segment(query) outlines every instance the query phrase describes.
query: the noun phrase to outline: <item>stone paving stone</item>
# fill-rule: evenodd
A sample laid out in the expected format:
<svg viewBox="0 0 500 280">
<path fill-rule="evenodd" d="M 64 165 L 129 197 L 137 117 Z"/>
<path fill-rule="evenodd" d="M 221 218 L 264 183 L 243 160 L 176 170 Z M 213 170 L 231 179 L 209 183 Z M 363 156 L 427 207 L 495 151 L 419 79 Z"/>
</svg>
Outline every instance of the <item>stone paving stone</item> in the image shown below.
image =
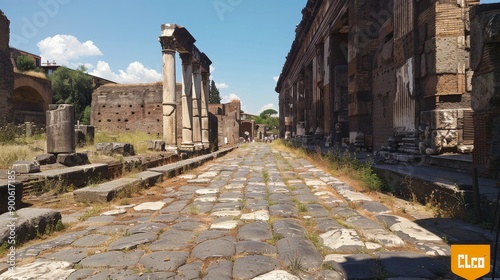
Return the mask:
<svg viewBox="0 0 500 280">
<path fill-rule="evenodd" d="M 276 245 L 277 247 L 279 260 L 289 267 L 299 264 L 302 269 L 309 270 L 315 270 L 321 268 L 323 263 L 323 258 L 319 252 L 316 249 L 312 242 L 307 239 L 298 237 L 288 237 L 279 240 Z"/>
<path fill-rule="evenodd" d="M 157 234 L 161 231 L 166 228 L 166 225 L 162 223 L 147 223 L 143 224 L 139 224 L 127 230 L 129 234 L 146 233 L 150 233 Z"/>
<path fill-rule="evenodd" d="M 67 249 L 64 249 L 50 254 L 46 254 L 40 257 L 47 259 L 48 260 L 69 262 L 75 264 L 79 262 L 84 258 L 87 257 L 87 253 L 86 249 L 82 248 L 71 248 Z"/>
<path fill-rule="evenodd" d="M 144 265 L 144 267 L 153 271 L 171 271 L 175 272 L 180 266 L 184 265 L 186 261 L 189 256 L 189 252 L 185 251 L 174 251 L 176 252 L 168 251 L 162 251 L 158 252 L 149 253 L 142 256 L 139 262 L 140 264 Z"/>
<path fill-rule="evenodd" d="M 183 265 L 176 269 L 177 274 L 176 278 L 180 280 L 181 279 L 199 279 L 200 277 L 201 272 L 203 264 L 202 262 L 198 261 Z"/>
<path fill-rule="evenodd" d="M 91 234 L 85 236 L 78 239 L 74 242 L 72 244 L 73 246 L 82 247 L 94 247 L 99 246 L 103 244 L 110 239 L 110 237 L 105 235 L 97 234 Z"/>
<path fill-rule="evenodd" d="M 173 250 L 180 250 L 186 248 L 196 235 L 192 232 L 170 229 L 159 236 L 158 240 L 149 245 L 149 249 L 154 251 Z"/>
<path fill-rule="evenodd" d="M 202 231 L 196 238 L 195 243 L 198 244 L 207 240 L 217 239 L 226 235 L 228 235 L 228 232 L 223 230 L 208 230 L 206 231 Z"/>
<path fill-rule="evenodd" d="M 171 203 L 171 204 L 164 208 L 160 210 L 160 213 L 164 214 L 167 213 L 172 213 L 179 212 L 190 202 L 187 200 L 182 200 L 180 201 L 176 201 Z"/>
<path fill-rule="evenodd" d="M 213 211 L 228 211 L 241 210 L 242 208 L 242 203 L 239 201 L 235 202 L 226 202 L 216 203 L 213 208 Z"/>
<path fill-rule="evenodd" d="M 200 213 L 209 213 L 212 211 L 214 203 L 206 202 L 196 201 L 188 205 L 183 209 L 182 213 L 186 213 L 192 215 L 196 215 Z"/>
<path fill-rule="evenodd" d="M 117 251 L 134 249 L 135 248 L 139 245 L 150 243 L 156 240 L 157 239 L 156 234 L 151 233 L 147 232 L 148 233 L 142 233 L 134 234 L 129 236 L 123 237 L 117 240 L 109 245 L 108 248 L 109 251 Z"/>
<path fill-rule="evenodd" d="M 232 257 L 235 252 L 235 242 L 234 238 L 230 237 L 224 237 L 222 238 L 205 241 L 199 244 L 193 249 L 191 253 L 191 257 L 203 260 L 214 257 Z"/>
<path fill-rule="evenodd" d="M 289 272 L 281 270 L 275 270 L 262 275 L 261 275 L 252 279 L 253 280 L 299 280 L 302 279 L 298 277 L 289 273 Z M 326 278 L 324 279 L 328 279 L 330 278 Z"/>
<path fill-rule="evenodd" d="M 136 265 L 141 257 L 145 253 L 142 251 L 134 251 L 125 253 L 120 251 L 111 251 L 109 252 L 99 253 L 85 258 L 80 261 L 80 265 L 85 268 L 97 268 L 106 267 L 121 268 L 132 267 Z"/>
<path fill-rule="evenodd" d="M 368 240 L 373 240 L 378 242 L 384 246 L 388 248 L 400 247 L 405 246 L 405 242 L 398 236 L 394 234 L 383 229 L 358 229 L 361 234 Z M 371 248 L 375 250 L 379 248 L 379 246 L 376 246 Z M 368 241 L 365 245 L 368 249 L 369 246 Z"/>
<path fill-rule="evenodd" d="M 269 211 L 264 209 L 262 210 L 258 210 L 253 212 L 247 213 L 241 215 L 240 219 L 245 221 L 247 220 L 251 220 L 268 221 L 270 217 L 269 215 Z"/>
<path fill-rule="evenodd" d="M 217 201 L 218 197 L 217 196 L 207 195 L 203 195 L 201 196 L 197 196 L 199 197 L 195 198 L 195 201 L 204 202 L 213 202 Z"/>
<path fill-rule="evenodd" d="M 384 271 L 388 277 L 402 277 L 409 276 L 417 278 L 421 278 L 436 279 L 445 275 L 449 272 L 449 262 L 440 262 L 432 258 L 425 255 L 412 252 L 381 252 L 376 254 L 376 257 L 383 267 Z"/>
<path fill-rule="evenodd" d="M 25 248 L 17 252 L 16 259 L 19 259 L 31 257 L 35 257 L 44 251 L 49 249 L 53 249 L 59 246 L 63 246 L 68 245 L 72 243 L 77 239 L 83 236 L 90 231 L 86 229 L 80 231 L 68 233 L 69 234 L 64 234 L 46 242 L 41 243 L 31 246 Z"/>
<path fill-rule="evenodd" d="M 245 225 L 240 228 L 237 235 L 237 240 L 256 241 L 262 241 L 269 240 L 273 238 L 273 236 L 269 227 L 268 223 L 261 221 L 256 221 Z"/>
<path fill-rule="evenodd" d="M 152 221 L 155 222 L 170 223 L 176 220 L 180 216 L 177 214 L 163 214 L 155 217 Z"/>
<path fill-rule="evenodd" d="M 356 215 L 358 216 L 353 216 L 346 219 L 345 222 L 348 225 L 354 228 L 369 229 L 384 229 L 381 225 L 373 220 L 370 219 L 360 215 Z"/>
<path fill-rule="evenodd" d="M 59 261 L 55 262 L 43 261 L 39 261 L 18 267 L 14 270 L 9 270 L 1 275 L 1 279 L 15 280 L 34 279 L 46 280 L 59 279 L 65 279 L 76 270 L 72 269 L 73 264 L 69 262 Z M 29 274 L 29 278 L 25 277 Z"/>
<path fill-rule="evenodd" d="M 342 229 L 334 230 L 321 234 L 320 237 L 322 238 L 324 246 L 325 246 L 333 250 L 344 252 L 355 252 L 361 250 L 365 248 L 365 244 L 361 240 L 356 231 L 351 229 L 347 229 Z"/>
<path fill-rule="evenodd" d="M 361 214 L 357 211 L 351 208 L 347 207 L 338 207 L 332 210 L 333 215 L 337 217 L 341 217 L 345 219 L 348 219 L 349 217 L 358 216 Z"/>
<path fill-rule="evenodd" d="M 301 195 L 296 195 L 295 199 L 296 198 L 300 203 L 316 203 L 318 202 L 318 198 L 312 194 L 299 194 Z"/>
<path fill-rule="evenodd" d="M 219 194 L 220 191 L 219 188 L 198 188 L 200 189 L 196 189 L 195 193 L 198 195 L 212 195 Z"/>
<path fill-rule="evenodd" d="M 233 279 L 232 277 L 232 273 L 233 263 L 230 261 L 222 259 L 223 260 L 218 260 L 210 262 L 208 266 L 205 271 L 206 271 L 206 276 L 202 279 L 207 280 L 229 280 Z"/>
<path fill-rule="evenodd" d="M 162 201 L 159 201 L 155 202 L 145 202 L 138 205 L 132 208 L 136 211 L 157 211 L 163 208 L 166 203 Z"/>
<path fill-rule="evenodd" d="M 273 216 L 285 218 L 294 218 L 298 217 L 298 212 L 297 208 L 293 205 L 285 204 L 276 204 L 278 205 L 273 205 L 269 207 L 269 211 L 272 217 Z"/>
<path fill-rule="evenodd" d="M 280 266 L 279 265 L 279 262 L 275 259 L 265 256 L 252 255 L 240 258 L 235 261 L 233 267 L 233 278 L 238 279 L 251 279 L 255 277 L 269 272 Z"/>
<path fill-rule="evenodd" d="M 235 202 L 243 200 L 244 197 L 243 194 L 239 193 L 221 193 L 219 197 L 219 202 Z"/>
<path fill-rule="evenodd" d="M 318 204 L 307 204 L 306 206 L 308 214 L 314 217 L 326 217 L 331 215 L 331 213 L 322 206 Z"/>
<path fill-rule="evenodd" d="M 338 222 L 330 218 L 316 218 L 313 220 L 317 223 L 316 228 L 320 233 L 324 233 L 329 231 L 343 228 L 343 226 L 338 223 Z"/>
<path fill-rule="evenodd" d="M 125 209 L 113 209 L 115 210 L 106 211 L 108 212 L 101 213 L 101 215 L 108 216 L 114 216 L 123 214 L 127 212 Z"/>
<path fill-rule="evenodd" d="M 381 203 L 380 202 L 372 201 L 365 201 L 359 206 L 363 209 L 371 213 L 376 214 L 382 214 L 389 213 L 391 210 Z"/>
<path fill-rule="evenodd" d="M 211 216 L 216 217 L 236 217 L 241 215 L 241 211 L 239 210 L 220 210 L 218 211 L 213 209 L 214 212 L 211 213 Z"/>
<path fill-rule="evenodd" d="M 284 203 L 288 202 L 293 203 L 294 199 L 294 198 L 291 194 L 279 193 L 274 193 L 269 196 L 269 201 L 272 201 L 276 203 Z"/>
<path fill-rule="evenodd" d="M 170 229 L 173 229 L 187 231 L 193 231 L 204 230 L 208 228 L 209 227 L 205 224 L 197 221 L 186 221 L 182 222 L 179 222 L 171 226 Z"/>
<path fill-rule="evenodd" d="M 95 273 L 96 273 L 96 270 L 92 269 L 79 269 L 70 274 L 69 277 L 64 280 L 76 280 L 87 279 Z"/>
<path fill-rule="evenodd" d="M 280 219 L 282 220 L 278 220 L 274 221 L 272 225 L 274 234 L 275 233 L 282 237 L 301 237 L 305 238 L 307 235 L 307 230 L 301 225 L 297 219 Z"/>
<path fill-rule="evenodd" d="M 267 243 L 256 241 L 241 241 L 237 243 L 236 244 L 236 253 L 237 255 L 241 254 L 254 255 L 264 255 L 277 254 L 277 248 Z"/>
<path fill-rule="evenodd" d="M 389 215 L 377 215 L 376 217 L 381 223 L 386 224 L 389 229 L 404 240 L 413 243 L 420 241 L 435 242 L 443 242 L 441 238 L 428 231 L 417 224 L 405 218 L 397 216 Z"/>
<path fill-rule="evenodd" d="M 334 261 L 340 264 L 344 270 L 348 279 L 384 279 L 384 272 L 381 267 L 380 263 L 373 257 L 369 255 L 365 254 L 355 254 L 349 255 L 333 254 L 325 256 L 325 261 Z"/>
<path fill-rule="evenodd" d="M 230 220 L 223 219 L 215 221 L 211 224 L 210 229 L 215 230 L 227 230 L 234 229 L 239 225 L 239 221 L 235 220 Z"/>
</svg>

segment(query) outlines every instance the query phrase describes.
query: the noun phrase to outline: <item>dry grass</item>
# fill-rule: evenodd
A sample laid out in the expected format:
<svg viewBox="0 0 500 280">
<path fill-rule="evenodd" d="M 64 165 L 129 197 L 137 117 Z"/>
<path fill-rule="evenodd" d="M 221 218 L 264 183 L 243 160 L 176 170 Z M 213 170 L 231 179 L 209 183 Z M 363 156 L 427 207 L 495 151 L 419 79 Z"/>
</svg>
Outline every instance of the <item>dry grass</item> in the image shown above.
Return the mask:
<svg viewBox="0 0 500 280">
<path fill-rule="evenodd" d="M 15 161 L 24 160 L 32 160 L 35 156 L 44 152 L 46 147 L 46 140 L 35 140 L 33 138 L 29 139 L 25 139 L 23 142 L 25 143 L 18 143 L 6 144 L 0 145 L 1 152 L 0 153 L 0 169 L 6 169 L 10 168 Z"/>
<path fill-rule="evenodd" d="M 33 77 L 47 80 L 48 79 L 46 75 L 45 74 L 41 72 L 31 71 L 22 72 L 20 71 L 16 68 L 14 68 L 14 72 L 23 74 L 29 76 Z"/>
</svg>

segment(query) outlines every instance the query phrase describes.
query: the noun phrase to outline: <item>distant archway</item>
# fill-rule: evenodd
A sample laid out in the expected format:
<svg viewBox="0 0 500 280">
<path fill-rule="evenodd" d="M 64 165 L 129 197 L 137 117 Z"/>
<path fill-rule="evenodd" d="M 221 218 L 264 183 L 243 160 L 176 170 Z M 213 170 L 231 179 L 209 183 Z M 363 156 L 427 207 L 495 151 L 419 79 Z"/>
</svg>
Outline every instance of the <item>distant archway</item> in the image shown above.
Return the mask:
<svg viewBox="0 0 500 280">
<path fill-rule="evenodd" d="M 18 73 L 15 73 L 14 90 L 12 101 L 15 123 L 33 122 L 37 124 L 45 125 L 45 113 L 48 109 L 49 105 L 52 101 L 52 97 L 51 84 L 49 80 Z"/>
</svg>

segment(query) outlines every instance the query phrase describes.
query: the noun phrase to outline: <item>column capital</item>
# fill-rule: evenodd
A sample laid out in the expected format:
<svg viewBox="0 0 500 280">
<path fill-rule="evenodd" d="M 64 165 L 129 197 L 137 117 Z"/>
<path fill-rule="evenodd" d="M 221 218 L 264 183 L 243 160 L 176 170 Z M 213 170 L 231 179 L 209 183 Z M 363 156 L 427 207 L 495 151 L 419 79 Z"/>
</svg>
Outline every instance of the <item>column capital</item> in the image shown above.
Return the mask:
<svg viewBox="0 0 500 280">
<path fill-rule="evenodd" d="M 202 81 L 204 81 L 204 82 L 209 80 L 210 76 L 210 73 L 205 71 L 202 71 L 201 76 L 202 74 Z"/>
<path fill-rule="evenodd" d="M 187 65 L 192 64 L 192 55 L 189 53 L 181 53 L 179 54 L 183 65 Z"/>
<path fill-rule="evenodd" d="M 162 47 L 162 51 L 165 52 L 175 52 L 176 50 L 176 42 L 174 38 L 172 37 L 164 36 L 160 36 L 159 39 L 158 39 Z"/>
<path fill-rule="evenodd" d="M 200 72 L 201 70 L 201 66 L 199 62 L 195 61 L 192 62 L 193 69 L 193 73 L 195 74 L 199 74 L 202 72 Z"/>
</svg>

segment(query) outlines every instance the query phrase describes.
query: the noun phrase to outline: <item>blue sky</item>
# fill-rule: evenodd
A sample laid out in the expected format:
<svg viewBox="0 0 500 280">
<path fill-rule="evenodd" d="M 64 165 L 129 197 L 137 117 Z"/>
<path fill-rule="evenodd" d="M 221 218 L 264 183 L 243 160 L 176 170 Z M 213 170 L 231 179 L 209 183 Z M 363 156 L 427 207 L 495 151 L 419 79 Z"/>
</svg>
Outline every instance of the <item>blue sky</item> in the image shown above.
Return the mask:
<svg viewBox="0 0 500 280">
<path fill-rule="evenodd" d="M 161 23 L 174 23 L 185 26 L 195 38 L 197 47 L 213 61 L 212 78 L 217 83 L 224 101 L 236 98 L 241 100 L 243 110 L 248 113 L 257 114 L 268 108 L 278 109 L 278 94 L 273 90 L 295 35 L 295 27 L 302 18 L 301 12 L 307 1 L 301 0 L 126 0 L 115 1 L 107 0 L 1 0 L 0 9 L 9 17 L 11 33 L 10 46 L 42 56 L 43 61 L 49 60 L 74 68 L 81 64 L 86 65 L 89 73 L 123 83 L 152 82 L 161 80 L 161 47 L 158 41 Z M 181 76 L 178 70 L 177 81 L 181 82 Z M 176 66 L 180 70 L 180 60 Z"/>
</svg>

